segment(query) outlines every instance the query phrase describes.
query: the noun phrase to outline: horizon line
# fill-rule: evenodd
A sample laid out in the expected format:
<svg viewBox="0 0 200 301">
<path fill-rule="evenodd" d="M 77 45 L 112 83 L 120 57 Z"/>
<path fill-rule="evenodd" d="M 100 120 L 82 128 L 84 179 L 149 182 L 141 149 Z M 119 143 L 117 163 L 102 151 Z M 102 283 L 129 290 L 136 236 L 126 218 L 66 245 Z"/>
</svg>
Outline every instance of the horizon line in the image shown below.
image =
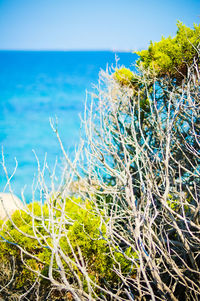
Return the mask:
<svg viewBox="0 0 200 301">
<path fill-rule="evenodd" d="M 114 49 L 116 48 L 110 49 L 76 49 L 42 49 L 20 49 L 16 48 L 18 49 L 0 49 L 0 51 L 14 51 L 31 52 L 113 52 L 128 53 L 132 53 L 136 50 L 130 49 Z"/>
</svg>

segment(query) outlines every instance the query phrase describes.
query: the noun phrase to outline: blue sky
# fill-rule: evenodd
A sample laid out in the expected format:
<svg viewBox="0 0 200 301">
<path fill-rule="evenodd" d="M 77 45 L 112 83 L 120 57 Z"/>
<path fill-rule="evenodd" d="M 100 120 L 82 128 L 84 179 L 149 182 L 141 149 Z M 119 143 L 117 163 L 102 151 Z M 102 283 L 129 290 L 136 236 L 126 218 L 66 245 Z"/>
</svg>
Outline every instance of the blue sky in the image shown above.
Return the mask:
<svg viewBox="0 0 200 301">
<path fill-rule="evenodd" d="M 131 0 L 27 0 L 0 0 L 0 49 L 44 50 L 118 50 L 133 50 L 145 48 L 148 46 L 150 40 L 156 41 L 160 40 L 161 36 L 175 35 L 176 31 L 176 23 L 178 19 L 190 27 L 195 23 L 200 23 L 200 0 L 143 0 L 139 1 Z"/>
</svg>

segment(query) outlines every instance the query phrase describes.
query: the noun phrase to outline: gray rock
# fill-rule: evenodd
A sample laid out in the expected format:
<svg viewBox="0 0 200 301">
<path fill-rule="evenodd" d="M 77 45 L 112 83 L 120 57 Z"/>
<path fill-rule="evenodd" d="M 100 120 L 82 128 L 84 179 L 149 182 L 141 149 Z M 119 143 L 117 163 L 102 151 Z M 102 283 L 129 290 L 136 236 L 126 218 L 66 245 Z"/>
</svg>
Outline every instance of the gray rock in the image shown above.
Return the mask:
<svg viewBox="0 0 200 301">
<path fill-rule="evenodd" d="M 8 218 L 7 214 L 8 213 L 11 216 L 15 211 L 16 210 L 21 209 L 24 207 L 23 204 L 19 198 L 13 194 L 9 193 L 1 193 L 0 191 L 0 218 L 1 220 L 5 220 Z M 7 210 L 7 213 L 6 212 Z"/>
</svg>

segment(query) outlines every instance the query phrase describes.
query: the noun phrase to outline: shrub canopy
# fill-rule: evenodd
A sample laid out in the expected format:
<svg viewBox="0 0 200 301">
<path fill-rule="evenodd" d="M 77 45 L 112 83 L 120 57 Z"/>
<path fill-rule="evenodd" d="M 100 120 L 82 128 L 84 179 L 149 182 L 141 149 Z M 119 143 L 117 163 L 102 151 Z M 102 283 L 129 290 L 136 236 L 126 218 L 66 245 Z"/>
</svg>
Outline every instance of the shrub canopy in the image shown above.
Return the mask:
<svg viewBox="0 0 200 301">
<path fill-rule="evenodd" d="M 170 37 L 166 38 L 162 37 L 161 41 L 155 43 L 151 42 L 149 48 L 146 50 L 138 51 L 139 59 L 137 63 L 139 65 L 146 69 L 150 69 L 158 78 L 161 77 L 167 76 L 172 78 L 179 82 L 187 75 L 188 69 L 195 59 L 199 65 L 199 61 L 198 50 L 200 46 L 200 25 L 194 25 L 194 29 L 190 28 L 186 26 L 182 23 L 178 22 L 177 26 L 178 28 L 176 36 L 174 38 Z"/>
</svg>

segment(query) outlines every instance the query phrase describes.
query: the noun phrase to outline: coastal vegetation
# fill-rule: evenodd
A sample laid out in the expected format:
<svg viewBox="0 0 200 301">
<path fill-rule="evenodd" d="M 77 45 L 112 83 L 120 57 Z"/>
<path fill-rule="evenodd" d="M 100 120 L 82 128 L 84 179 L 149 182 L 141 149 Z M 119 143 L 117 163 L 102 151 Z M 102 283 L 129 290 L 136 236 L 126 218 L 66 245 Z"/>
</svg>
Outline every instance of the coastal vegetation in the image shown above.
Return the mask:
<svg viewBox="0 0 200 301">
<path fill-rule="evenodd" d="M 200 103 L 199 74 L 200 25 L 189 28 L 178 22 L 178 31 L 174 38 L 162 38 L 160 42 L 151 43 L 148 49 L 138 52 L 139 58 L 136 65 L 136 71 L 118 65 L 100 73 L 99 84 L 94 92 L 88 95 L 83 122 L 85 132 L 74 160 L 70 161 L 61 141 L 56 125 L 51 121 L 51 126 L 57 137 L 66 163 L 63 176 L 63 181 L 58 189 L 54 188 L 53 182 L 54 172 L 51 176 L 52 185 L 48 188 L 44 180 L 44 171 L 39 168 L 38 187 L 42 201 L 34 202 L 16 212 L 5 222 L 1 222 L 0 262 L 1 266 L 0 295 L 3 300 L 128 300 L 173 300 L 200 300 L 200 172 Z"/>
</svg>

